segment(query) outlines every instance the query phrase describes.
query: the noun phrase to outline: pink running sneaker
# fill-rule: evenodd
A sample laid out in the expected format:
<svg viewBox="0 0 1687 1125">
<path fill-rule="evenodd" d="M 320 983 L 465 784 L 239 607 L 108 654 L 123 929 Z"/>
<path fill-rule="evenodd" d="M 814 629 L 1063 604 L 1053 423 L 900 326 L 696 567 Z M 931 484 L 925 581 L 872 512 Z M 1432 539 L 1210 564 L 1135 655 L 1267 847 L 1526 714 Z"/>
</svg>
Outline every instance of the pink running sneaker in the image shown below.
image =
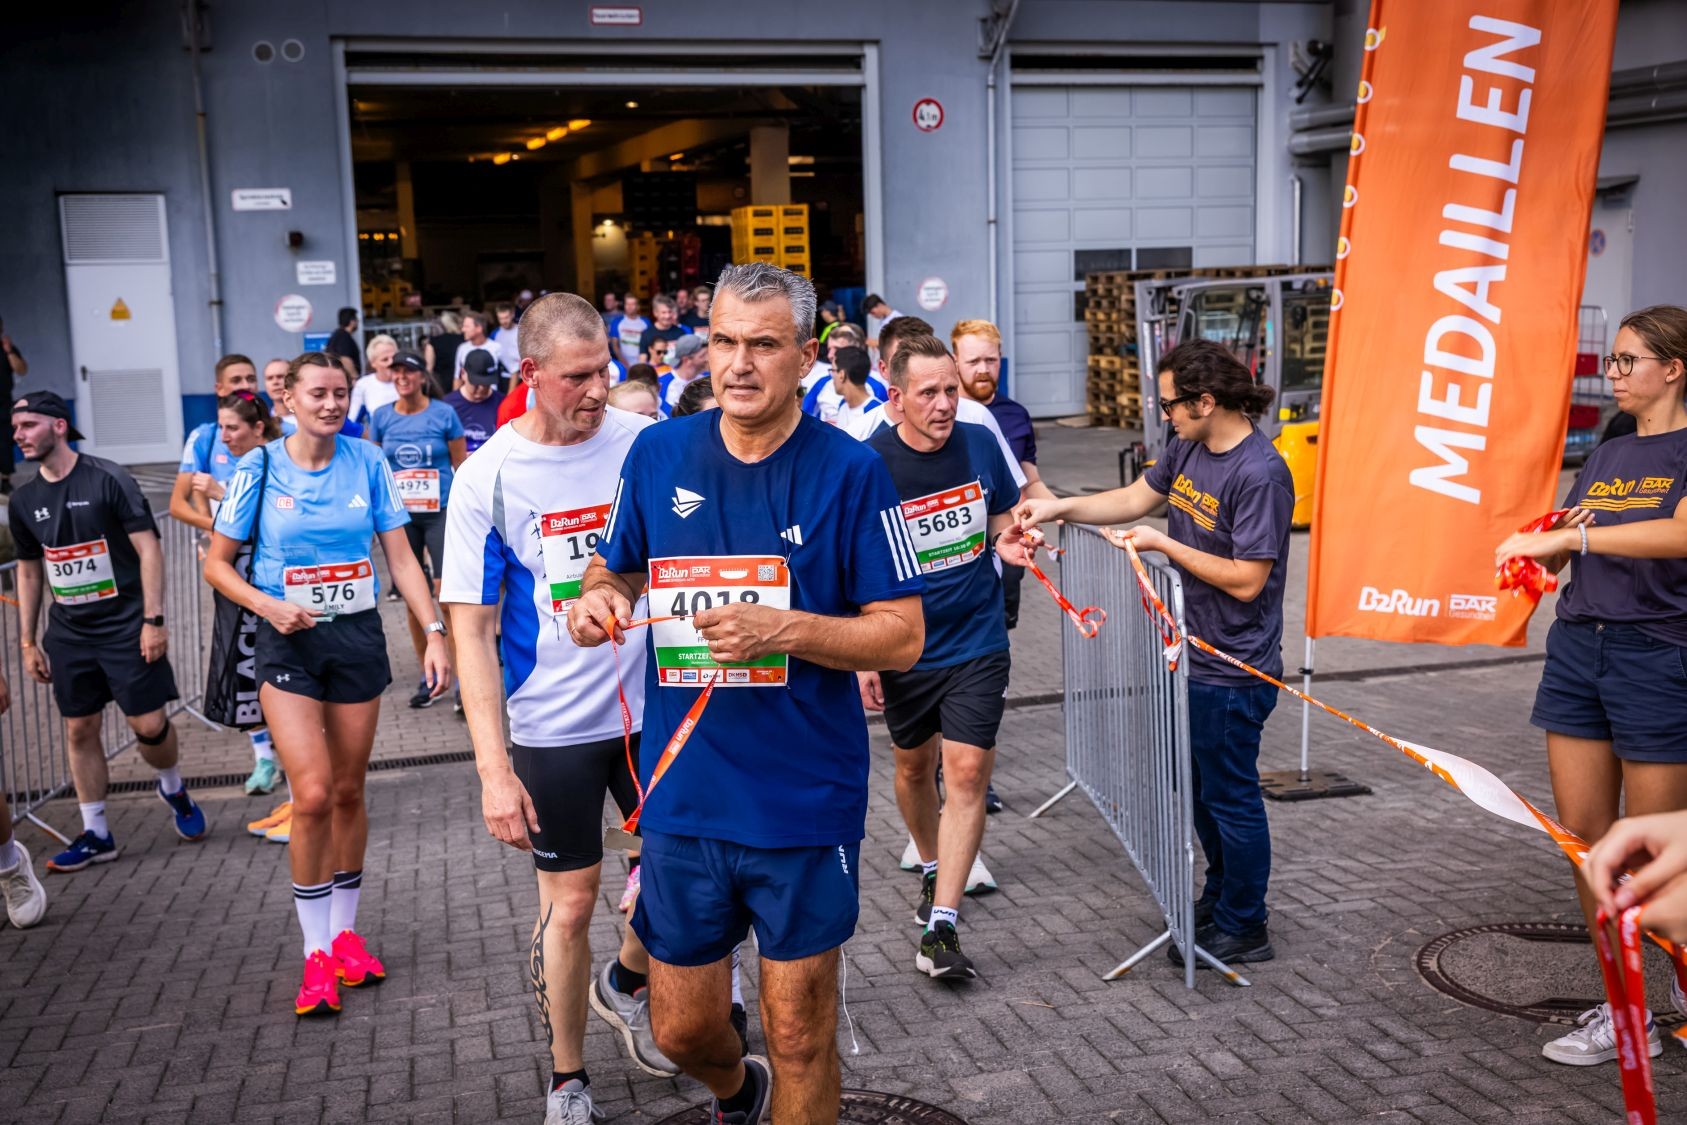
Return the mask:
<svg viewBox="0 0 1687 1125">
<path fill-rule="evenodd" d="M 300 1016 L 321 1016 L 332 1015 L 341 1011 L 341 1005 L 334 963 L 327 953 L 317 949 L 305 961 L 302 984 L 295 1002 L 295 1013 Z"/>
<path fill-rule="evenodd" d="M 640 887 L 640 867 L 634 867 L 628 874 L 624 891 L 619 901 L 618 908 L 621 913 L 626 913 L 630 911 L 635 903 Z"/>
<path fill-rule="evenodd" d="M 338 980 L 350 989 L 383 981 L 386 973 L 382 962 L 367 950 L 362 937 L 348 928 L 334 938 L 332 944 L 332 954 L 337 967 Z"/>
</svg>

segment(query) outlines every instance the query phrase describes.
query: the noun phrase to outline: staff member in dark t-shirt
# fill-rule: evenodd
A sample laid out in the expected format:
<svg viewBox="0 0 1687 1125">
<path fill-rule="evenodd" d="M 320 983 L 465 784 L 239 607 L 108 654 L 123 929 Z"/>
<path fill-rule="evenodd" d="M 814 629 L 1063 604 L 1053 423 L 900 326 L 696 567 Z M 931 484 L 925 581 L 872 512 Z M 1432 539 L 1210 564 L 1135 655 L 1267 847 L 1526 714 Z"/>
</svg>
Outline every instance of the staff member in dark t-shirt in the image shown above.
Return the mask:
<svg viewBox="0 0 1687 1125">
<path fill-rule="evenodd" d="M 337 327 L 331 335 L 324 350 L 330 355 L 337 358 L 354 381 L 362 375 L 363 351 L 359 346 L 354 335 L 358 327 L 359 309 L 352 307 L 342 307 L 337 312 Z"/>
<path fill-rule="evenodd" d="M 1681 676 L 1687 651 L 1687 502 L 1687 309 L 1655 305 L 1624 318 L 1603 365 L 1619 410 L 1635 419 L 1636 432 L 1604 442 L 1592 452 L 1564 502 L 1571 513 L 1556 530 L 1510 536 L 1496 549 L 1496 563 L 1519 557 L 1535 558 L 1555 572 L 1574 559 L 1573 573 L 1558 599 L 1530 723 L 1544 730 L 1557 815 L 1563 824 L 1590 842 L 1597 842 L 1618 818 L 1619 800 L 1628 816 L 1687 809 L 1687 687 Z M 1591 1065 L 1617 1058 L 1617 1048 L 1608 1004 L 1584 1011 L 1576 1029 L 1542 1047 L 1543 1056 L 1569 1065 Z M 1577 888 L 1590 928 L 1596 916 L 1595 896 L 1578 871 Z M 1657 1029 L 1647 1017 L 1651 1055 L 1662 1051 Z M 1675 1005 L 1687 1015 L 1687 999 L 1672 978 Z"/>
<path fill-rule="evenodd" d="M 119 850 L 106 821 L 107 766 L 101 740 L 102 708 L 114 699 L 137 737 L 140 755 L 158 772 L 157 794 L 170 808 L 180 837 L 195 841 L 206 834 L 206 818 L 189 796 L 179 773 L 177 737 L 165 709 L 179 695 L 166 653 L 168 639 L 163 615 L 164 563 L 152 508 L 132 477 L 119 465 L 74 451 L 68 443 L 83 438 L 70 423 L 68 407 L 57 394 L 41 390 L 21 397 L 12 409 L 13 436 L 27 459 L 40 463 L 40 474 L 16 490 L 7 515 L 17 554 L 20 634 L 24 667 L 37 682 L 49 683 L 64 719 L 71 771 L 85 830 L 47 865 L 50 871 L 68 872 L 117 859 Z M 47 631 L 39 644 L 35 642 L 44 578 L 53 595 Z"/>
<path fill-rule="evenodd" d="M 1191 632 L 1268 675 L 1281 678 L 1282 611 L 1294 490 L 1287 464 L 1253 423 L 1273 398 L 1227 350 L 1212 341 L 1196 340 L 1179 345 L 1161 359 L 1158 370 L 1160 404 L 1177 435 L 1151 470 L 1124 489 L 1064 500 L 1024 502 L 1016 512 L 1021 529 L 1057 519 L 1096 524 L 1132 522 L 1145 516 L 1164 500 L 1170 503 L 1166 534 L 1144 525 L 1107 535 L 1117 546 L 1130 539 L 1139 550 L 1165 553 L 1183 578 L 1186 616 Z M 1257 767 L 1261 730 L 1277 699 L 1276 688 L 1198 650 L 1190 652 L 1188 694 L 1195 827 L 1207 860 L 1206 884 L 1195 906 L 1197 944 L 1222 962 L 1237 963 L 1271 960 L 1265 900 L 1270 870 L 1270 839 Z M 1175 945 L 1168 953 L 1181 964 Z"/>
</svg>

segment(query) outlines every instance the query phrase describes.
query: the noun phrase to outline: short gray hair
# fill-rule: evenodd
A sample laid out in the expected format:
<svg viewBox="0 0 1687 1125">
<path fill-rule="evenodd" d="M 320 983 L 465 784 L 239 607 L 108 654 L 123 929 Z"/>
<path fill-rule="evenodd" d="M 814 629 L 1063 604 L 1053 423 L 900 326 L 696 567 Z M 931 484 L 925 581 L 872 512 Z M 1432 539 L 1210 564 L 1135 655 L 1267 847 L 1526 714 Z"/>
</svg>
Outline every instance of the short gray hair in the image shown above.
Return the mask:
<svg viewBox="0 0 1687 1125">
<path fill-rule="evenodd" d="M 760 261 L 725 266 L 716 283 L 714 294 L 716 300 L 727 293 L 746 302 L 755 303 L 775 297 L 783 297 L 789 303 L 796 331 L 796 343 L 800 347 L 813 338 L 817 303 L 814 286 L 809 279 L 769 263 Z"/>
<path fill-rule="evenodd" d="M 553 292 L 541 297 L 529 305 L 523 314 L 518 339 L 519 352 L 523 359 L 531 358 L 542 367 L 548 363 L 551 350 L 559 339 L 571 339 L 589 342 L 604 341 L 607 349 L 606 325 L 602 317 L 589 301 L 573 293 Z"/>
<path fill-rule="evenodd" d="M 835 325 L 828 337 L 828 344 L 833 340 L 849 340 L 860 346 L 864 346 L 866 337 L 864 331 L 858 326 L 850 322 L 840 322 Z"/>
</svg>

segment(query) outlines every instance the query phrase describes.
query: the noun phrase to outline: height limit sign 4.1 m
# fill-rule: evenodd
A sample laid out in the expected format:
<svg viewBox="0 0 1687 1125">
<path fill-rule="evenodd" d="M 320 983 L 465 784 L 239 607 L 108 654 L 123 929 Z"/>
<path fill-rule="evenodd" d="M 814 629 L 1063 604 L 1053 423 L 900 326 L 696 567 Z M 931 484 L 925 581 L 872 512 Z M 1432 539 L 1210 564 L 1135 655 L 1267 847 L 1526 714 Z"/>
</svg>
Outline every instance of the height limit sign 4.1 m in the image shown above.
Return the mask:
<svg viewBox="0 0 1687 1125">
<path fill-rule="evenodd" d="M 945 119 L 944 110 L 940 102 L 933 98 L 923 98 L 915 103 L 912 113 L 913 122 L 920 131 L 930 133 L 937 131 L 943 124 Z"/>
</svg>

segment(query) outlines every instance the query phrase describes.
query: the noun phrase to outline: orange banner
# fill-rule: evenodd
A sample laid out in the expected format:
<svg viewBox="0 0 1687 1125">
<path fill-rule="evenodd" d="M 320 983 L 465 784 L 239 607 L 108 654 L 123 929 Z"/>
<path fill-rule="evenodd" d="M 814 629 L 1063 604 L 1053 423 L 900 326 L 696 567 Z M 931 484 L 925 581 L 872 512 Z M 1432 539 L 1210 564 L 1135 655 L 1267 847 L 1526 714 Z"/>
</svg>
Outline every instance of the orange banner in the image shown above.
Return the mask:
<svg viewBox="0 0 1687 1125">
<path fill-rule="evenodd" d="M 1372 0 L 1338 245 L 1311 542 L 1307 633 L 1440 643 L 1521 644 L 1532 603 L 1495 589 L 1493 549 L 1507 534 L 1552 506 L 1568 418 L 1587 232 L 1603 130 L 1618 0 Z"/>
</svg>

